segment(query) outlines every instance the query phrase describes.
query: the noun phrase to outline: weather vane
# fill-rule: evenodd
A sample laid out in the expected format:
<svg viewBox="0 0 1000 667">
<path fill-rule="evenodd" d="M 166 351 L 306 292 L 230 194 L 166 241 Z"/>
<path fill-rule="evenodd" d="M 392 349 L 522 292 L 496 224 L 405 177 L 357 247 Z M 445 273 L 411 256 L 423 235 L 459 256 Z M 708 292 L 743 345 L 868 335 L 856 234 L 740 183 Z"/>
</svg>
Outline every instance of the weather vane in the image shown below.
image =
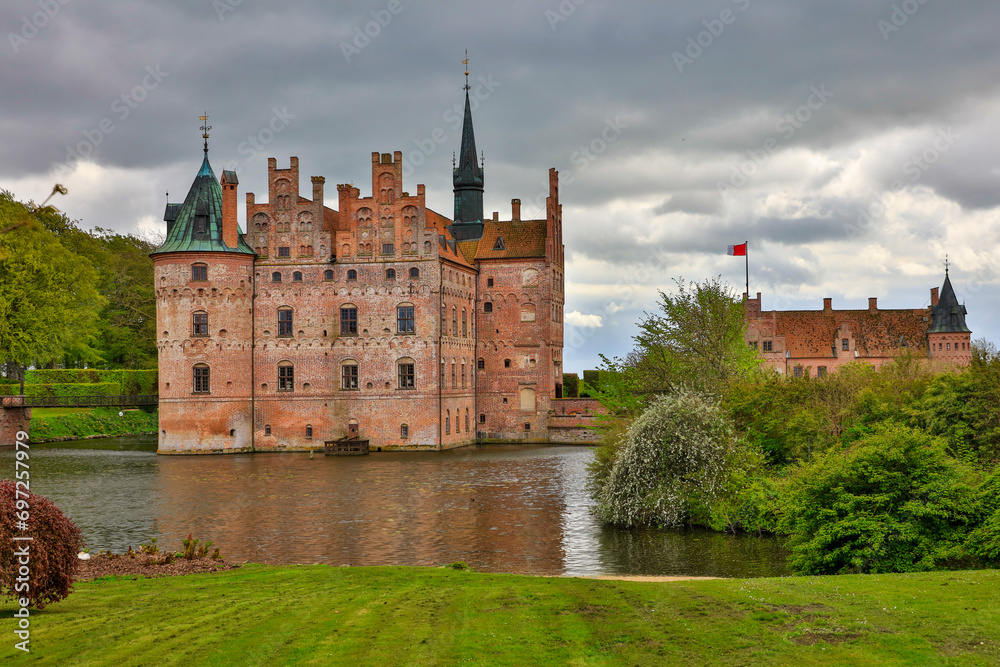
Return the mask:
<svg viewBox="0 0 1000 667">
<path fill-rule="evenodd" d="M 465 53 L 465 58 L 462 62 L 465 67 L 465 71 L 466 83 L 464 88 L 467 92 L 470 88 L 468 81 L 469 74 L 468 67 L 469 60 L 468 55 L 468 51 L 466 48 Z"/>
<path fill-rule="evenodd" d="M 208 144 L 209 132 L 213 127 L 207 124 L 207 122 L 209 117 L 206 110 L 205 115 L 198 116 L 202 123 L 201 129 L 203 133 L 202 136 L 204 140 L 204 150 L 207 154 L 208 150 Z"/>
<path fill-rule="evenodd" d="M 944 264 L 945 265 L 946 275 L 947 277 L 949 270 L 949 260 L 947 252 Z"/>
</svg>

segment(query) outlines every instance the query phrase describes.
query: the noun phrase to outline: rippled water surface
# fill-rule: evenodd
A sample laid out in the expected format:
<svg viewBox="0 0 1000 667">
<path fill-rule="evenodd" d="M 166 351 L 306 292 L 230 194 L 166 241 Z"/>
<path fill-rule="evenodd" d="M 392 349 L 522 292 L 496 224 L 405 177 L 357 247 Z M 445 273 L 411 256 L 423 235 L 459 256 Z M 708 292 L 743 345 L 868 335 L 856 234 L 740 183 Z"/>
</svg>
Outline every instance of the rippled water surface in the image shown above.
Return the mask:
<svg viewBox="0 0 1000 667">
<path fill-rule="evenodd" d="M 226 557 L 272 563 L 327 563 L 335 565 L 436 565 L 461 560 L 482 571 L 579 575 L 618 574 L 726 576 L 771 576 L 787 574 L 784 551 L 774 539 L 736 537 L 700 531 L 630 531 L 602 528 L 590 514 L 585 479 L 592 450 L 586 447 L 489 446 L 431 453 L 381 453 L 358 457 L 328 457 L 318 454 L 272 454 L 180 457 L 155 455 L 155 436 L 106 439 L 31 446 L 31 489 L 54 500 L 81 528 L 90 550 L 123 550 L 158 537 L 160 545 L 176 549 L 187 534 L 214 541 Z M 2 477 L 12 478 L 12 452 L 0 452 Z"/>
</svg>

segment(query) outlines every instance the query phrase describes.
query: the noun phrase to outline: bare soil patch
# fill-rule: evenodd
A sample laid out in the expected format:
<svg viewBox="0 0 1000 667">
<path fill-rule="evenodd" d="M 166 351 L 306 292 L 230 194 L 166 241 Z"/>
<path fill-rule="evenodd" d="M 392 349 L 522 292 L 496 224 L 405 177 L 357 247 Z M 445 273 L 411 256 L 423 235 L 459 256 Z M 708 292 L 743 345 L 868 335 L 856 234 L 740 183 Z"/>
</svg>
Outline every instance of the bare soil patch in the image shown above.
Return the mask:
<svg viewBox="0 0 1000 667">
<path fill-rule="evenodd" d="M 90 560 L 81 560 L 74 581 L 86 581 L 107 576 L 137 576 L 148 578 L 227 570 L 239 568 L 244 563 L 227 562 L 223 559 L 213 559 L 206 557 L 192 559 L 178 558 L 168 563 L 161 563 L 156 557 L 146 554 L 108 556 L 104 554 L 90 556 Z"/>
</svg>

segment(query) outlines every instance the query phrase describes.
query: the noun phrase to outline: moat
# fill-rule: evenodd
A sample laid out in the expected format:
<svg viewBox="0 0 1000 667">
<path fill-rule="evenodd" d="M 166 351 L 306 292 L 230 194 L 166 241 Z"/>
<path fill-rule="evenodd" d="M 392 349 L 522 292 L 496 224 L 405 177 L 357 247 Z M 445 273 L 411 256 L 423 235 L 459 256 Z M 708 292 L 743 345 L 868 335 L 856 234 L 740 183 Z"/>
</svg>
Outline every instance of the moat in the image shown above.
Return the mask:
<svg viewBox="0 0 1000 667">
<path fill-rule="evenodd" d="M 431 453 L 383 453 L 360 457 L 325 457 L 320 454 L 272 454 L 182 457 L 157 456 L 155 435 L 34 445 L 31 450 L 31 490 L 49 497 L 80 526 L 90 550 L 122 551 L 157 536 L 160 546 L 176 550 L 186 535 L 213 540 L 227 558 L 270 563 L 327 563 L 331 565 L 438 565 L 462 560 L 480 571 L 583 576 L 609 574 L 746 577 L 788 575 L 783 548 L 774 539 L 690 531 L 630 531 L 602 528 L 590 514 L 585 480 L 592 449 L 574 446 L 490 446 Z M 0 454 L 5 478 L 12 474 L 14 457 L 8 449 Z"/>
</svg>

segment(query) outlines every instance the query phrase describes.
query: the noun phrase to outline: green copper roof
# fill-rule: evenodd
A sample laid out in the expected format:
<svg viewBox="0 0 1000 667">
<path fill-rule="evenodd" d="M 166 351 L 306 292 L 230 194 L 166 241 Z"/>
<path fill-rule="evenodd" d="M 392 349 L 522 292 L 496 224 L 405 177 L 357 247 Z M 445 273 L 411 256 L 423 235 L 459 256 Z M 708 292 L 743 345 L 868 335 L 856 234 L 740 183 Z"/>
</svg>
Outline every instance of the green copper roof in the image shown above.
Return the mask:
<svg viewBox="0 0 1000 667">
<path fill-rule="evenodd" d="M 177 214 L 172 224 L 168 222 L 169 228 L 166 240 L 152 255 L 171 252 L 203 251 L 255 254 L 253 250 L 247 245 L 237 229 L 238 244 L 235 248 L 227 246 L 223 241 L 222 228 L 222 188 L 212 169 L 206 152 L 202 165 L 183 203 L 177 211 L 171 211 L 168 204 L 168 214 Z"/>
</svg>

